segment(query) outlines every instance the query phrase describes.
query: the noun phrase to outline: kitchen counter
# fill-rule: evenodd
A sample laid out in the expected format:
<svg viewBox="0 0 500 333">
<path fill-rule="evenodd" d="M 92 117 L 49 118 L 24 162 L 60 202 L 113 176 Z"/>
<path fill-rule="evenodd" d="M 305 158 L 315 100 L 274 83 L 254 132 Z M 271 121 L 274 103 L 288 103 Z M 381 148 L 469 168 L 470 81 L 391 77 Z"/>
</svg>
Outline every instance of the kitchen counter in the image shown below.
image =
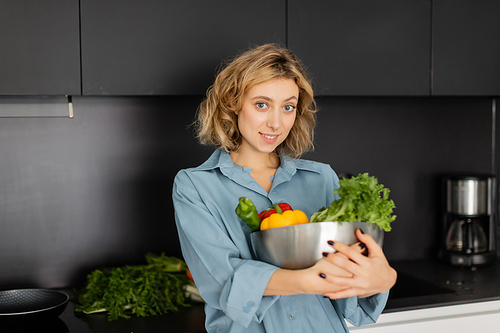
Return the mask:
<svg viewBox="0 0 500 333">
<path fill-rule="evenodd" d="M 435 260 L 418 260 L 412 261 L 391 262 L 392 266 L 399 272 L 398 281 L 393 289 L 384 313 L 393 313 L 402 311 L 471 303 L 495 300 L 500 300 L 500 260 L 488 266 L 473 269 L 452 266 Z M 34 323 L 28 327 L 21 328 L 15 327 L 7 331 L 19 333 L 35 331 L 41 327 L 47 328 L 54 333 L 68 332 L 73 333 L 132 333 L 179 332 L 204 332 L 204 317 L 203 304 L 197 303 L 190 307 L 179 312 L 156 317 L 121 319 L 109 323 L 105 314 L 80 315 L 74 313 L 74 302 L 69 302 L 68 306 L 58 319 L 47 323 Z"/>
<path fill-rule="evenodd" d="M 471 268 L 453 266 L 437 260 L 418 260 L 412 261 L 391 262 L 392 266 L 398 271 L 398 280 L 392 291 L 384 313 L 399 311 L 420 309 L 485 301 L 500 300 L 500 260 L 488 266 Z"/>
</svg>

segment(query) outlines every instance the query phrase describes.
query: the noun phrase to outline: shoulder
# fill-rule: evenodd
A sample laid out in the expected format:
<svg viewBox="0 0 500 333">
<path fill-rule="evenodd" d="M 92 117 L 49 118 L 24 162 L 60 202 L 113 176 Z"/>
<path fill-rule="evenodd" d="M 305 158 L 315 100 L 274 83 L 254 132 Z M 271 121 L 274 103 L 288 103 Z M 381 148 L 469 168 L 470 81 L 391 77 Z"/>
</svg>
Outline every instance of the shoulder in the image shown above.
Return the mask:
<svg viewBox="0 0 500 333">
<path fill-rule="evenodd" d="M 310 160 L 302 159 L 295 159 L 293 161 L 295 165 L 297 170 L 308 171 L 310 171 L 322 174 L 324 176 L 332 176 L 333 174 L 334 178 L 336 178 L 336 174 L 332 168 L 329 164 Z"/>
<path fill-rule="evenodd" d="M 216 149 L 209 157 L 208 159 L 204 161 L 200 166 L 184 169 L 184 171 L 191 173 L 198 171 L 201 171 L 212 170 L 220 167 L 224 162 L 227 158 L 229 156 L 228 153 L 220 149 Z"/>
<path fill-rule="evenodd" d="M 297 168 L 303 168 L 307 169 L 308 168 L 316 170 L 321 170 L 332 169 L 330 165 L 329 164 L 311 160 L 303 159 L 293 159 L 294 163 L 296 164 Z"/>
<path fill-rule="evenodd" d="M 331 191 L 339 187 L 339 179 L 337 174 L 329 164 L 310 160 L 302 159 L 296 159 L 294 161 L 297 172 L 301 174 L 306 174 L 305 177 L 311 180 L 314 179 L 317 181 L 323 182 Z"/>
<path fill-rule="evenodd" d="M 203 174 L 209 173 L 215 169 L 218 168 L 218 164 L 220 156 L 220 151 L 216 150 L 208 159 L 199 166 L 182 169 L 178 171 L 174 178 L 173 186 L 175 191 L 192 191 L 197 192 L 196 187 L 196 183 L 200 182 L 199 177 L 203 178 L 205 176 Z"/>
<path fill-rule="evenodd" d="M 209 172 L 220 167 L 220 162 L 221 158 L 224 153 L 220 149 L 216 149 L 211 155 L 208 159 L 199 166 L 182 169 L 177 173 L 174 179 L 174 184 L 181 183 L 189 182 L 189 180 L 196 176 L 198 173 Z"/>
</svg>

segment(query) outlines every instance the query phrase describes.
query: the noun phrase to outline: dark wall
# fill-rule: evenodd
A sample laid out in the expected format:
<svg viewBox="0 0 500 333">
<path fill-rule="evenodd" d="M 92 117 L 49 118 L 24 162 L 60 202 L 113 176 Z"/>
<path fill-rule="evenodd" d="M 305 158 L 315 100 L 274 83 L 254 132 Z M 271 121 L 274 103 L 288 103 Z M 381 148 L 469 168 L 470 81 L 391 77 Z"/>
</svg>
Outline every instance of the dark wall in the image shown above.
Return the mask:
<svg viewBox="0 0 500 333">
<path fill-rule="evenodd" d="M 28 118 L 0 119 L 0 188 L 0 219 L 2 227 L 0 234 L 0 283 L 28 284 L 62 286 L 82 278 L 89 270 L 104 265 L 142 263 L 146 252 L 164 252 L 170 255 L 181 256 L 173 219 L 171 192 L 173 177 L 180 168 L 197 164 L 211 153 L 211 149 L 196 144 L 189 126 L 200 98 L 81 98 L 73 97 L 75 119 L 49 118 L 42 119 Z"/>
<path fill-rule="evenodd" d="M 179 169 L 200 164 L 209 156 L 213 148 L 200 146 L 193 137 L 193 128 L 189 128 L 202 97 L 73 97 L 75 119 L 53 118 L 0 118 L 0 284 L 18 287 L 26 286 L 61 287 L 80 284 L 90 270 L 103 266 L 142 263 L 145 252 L 164 252 L 168 255 L 181 256 L 172 210 L 171 189 L 173 178 Z M 411 259 L 435 256 L 440 222 L 438 211 L 439 174 L 450 172 L 492 172 L 492 104 L 489 98 L 359 98 L 320 98 L 316 137 L 316 150 L 305 157 L 331 164 L 337 172 L 368 172 L 389 188 L 397 207 L 393 231 L 386 235 L 385 250 L 390 260 Z"/>
<path fill-rule="evenodd" d="M 397 217 L 391 232 L 386 234 L 384 249 L 390 259 L 411 259 L 435 256 L 441 224 L 440 215 L 440 175 L 452 172 L 492 173 L 492 118 L 491 99 L 485 98 L 330 98 L 320 100 L 321 111 L 318 117 L 319 124 L 316 139 L 316 149 L 311 158 L 329 163 L 338 172 L 348 172 L 353 174 L 368 172 L 391 190 L 391 197 L 396 205 L 395 213 Z"/>
</svg>

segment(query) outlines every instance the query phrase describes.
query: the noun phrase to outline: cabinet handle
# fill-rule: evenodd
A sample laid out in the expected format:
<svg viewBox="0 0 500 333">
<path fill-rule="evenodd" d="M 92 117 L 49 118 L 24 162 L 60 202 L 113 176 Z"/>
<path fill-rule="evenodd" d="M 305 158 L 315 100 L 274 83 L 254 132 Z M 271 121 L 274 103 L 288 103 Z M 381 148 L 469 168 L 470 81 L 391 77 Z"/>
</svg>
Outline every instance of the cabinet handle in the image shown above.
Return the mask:
<svg viewBox="0 0 500 333">
<path fill-rule="evenodd" d="M 68 98 L 68 104 L 69 118 L 73 118 L 74 115 L 73 110 L 72 96 L 67 96 Z"/>
</svg>

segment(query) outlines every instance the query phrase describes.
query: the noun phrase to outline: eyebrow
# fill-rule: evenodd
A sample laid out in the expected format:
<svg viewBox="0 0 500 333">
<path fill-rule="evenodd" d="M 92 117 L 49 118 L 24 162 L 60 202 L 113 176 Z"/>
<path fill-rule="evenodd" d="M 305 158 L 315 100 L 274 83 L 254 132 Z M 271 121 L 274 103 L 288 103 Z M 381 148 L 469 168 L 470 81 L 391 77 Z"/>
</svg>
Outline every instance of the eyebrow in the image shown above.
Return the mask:
<svg viewBox="0 0 500 333">
<path fill-rule="evenodd" d="M 256 96 L 252 98 L 252 100 L 261 99 L 272 102 L 274 101 L 273 99 L 266 96 Z M 285 100 L 285 102 L 293 100 L 297 100 L 299 99 L 295 96 L 293 96 L 289 97 L 289 98 Z"/>
</svg>

